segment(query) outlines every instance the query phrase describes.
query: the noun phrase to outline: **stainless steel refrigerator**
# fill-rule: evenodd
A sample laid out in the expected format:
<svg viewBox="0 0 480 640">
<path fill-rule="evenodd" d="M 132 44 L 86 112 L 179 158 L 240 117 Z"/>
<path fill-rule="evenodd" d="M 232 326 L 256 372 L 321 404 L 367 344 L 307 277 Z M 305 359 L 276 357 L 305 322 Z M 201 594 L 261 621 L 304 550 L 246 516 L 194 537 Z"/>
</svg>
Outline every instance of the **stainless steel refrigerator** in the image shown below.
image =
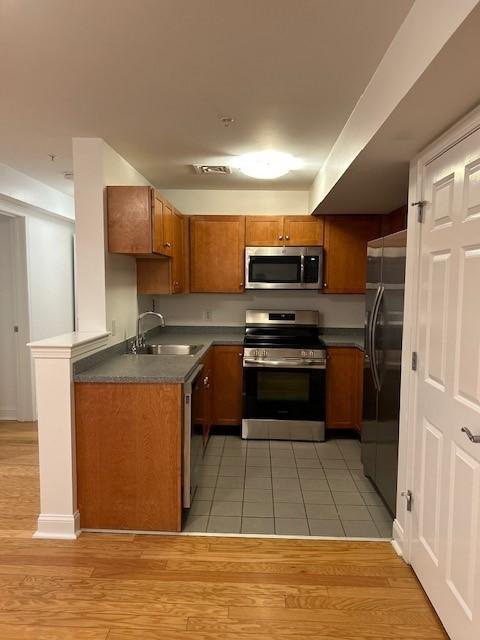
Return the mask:
<svg viewBox="0 0 480 640">
<path fill-rule="evenodd" d="M 367 277 L 365 335 L 364 392 L 362 435 L 362 461 L 365 475 L 371 479 L 390 511 L 395 515 L 397 482 L 401 367 L 406 249 L 406 230 L 369 242 L 367 252 Z"/>
</svg>

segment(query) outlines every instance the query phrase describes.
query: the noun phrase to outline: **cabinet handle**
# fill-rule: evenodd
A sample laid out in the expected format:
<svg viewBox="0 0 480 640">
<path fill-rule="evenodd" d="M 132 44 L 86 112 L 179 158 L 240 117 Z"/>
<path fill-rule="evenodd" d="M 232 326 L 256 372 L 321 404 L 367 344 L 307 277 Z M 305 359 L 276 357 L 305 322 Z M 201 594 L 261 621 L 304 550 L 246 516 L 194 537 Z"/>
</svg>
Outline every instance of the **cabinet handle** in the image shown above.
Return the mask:
<svg viewBox="0 0 480 640">
<path fill-rule="evenodd" d="M 169 242 L 165 242 L 164 245 L 165 247 L 169 248 L 171 247 L 171 243 Z"/>
<path fill-rule="evenodd" d="M 279 241 L 283 240 L 283 235 L 279 235 L 278 238 L 278 240 L 281 240 Z"/>
<path fill-rule="evenodd" d="M 290 239 L 288 234 L 287 236 L 286 234 L 285 239 L 288 241 Z"/>
<path fill-rule="evenodd" d="M 244 285 L 244 282 L 240 282 L 239 286 L 241 289 Z"/>
<path fill-rule="evenodd" d="M 328 286 L 327 282 L 324 282 L 323 285 L 324 288 L 327 288 Z"/>
</svg>

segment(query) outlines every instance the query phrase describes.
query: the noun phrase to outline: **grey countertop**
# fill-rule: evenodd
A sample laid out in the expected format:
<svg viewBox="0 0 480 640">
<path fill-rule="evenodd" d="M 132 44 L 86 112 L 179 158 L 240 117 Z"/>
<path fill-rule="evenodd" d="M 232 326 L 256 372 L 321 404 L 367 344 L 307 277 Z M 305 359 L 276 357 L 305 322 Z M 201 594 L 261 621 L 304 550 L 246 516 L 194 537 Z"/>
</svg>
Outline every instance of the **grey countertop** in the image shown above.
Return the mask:
<svg viewBox="0 0 480 640">
<path fill-rule="evenodd" d="M 125 345 L 116 347 L 89 357 L 78 363 L 74 371 L 74 382 L 107 383 L 184 383 L 199 364 L 201 360 L 210 347 L 214 345 L 243 345 L 244 327 L 168 327 L 149 334 L 148 339 L 149 343 L 204 345 L 195 355 L 175 356 L 134 355 L 125 353 Z M 320 336 L 327 346 L 342 346 L 363 349 L 363 331 L 356 329 L 327 329 Z"/>
</svg>

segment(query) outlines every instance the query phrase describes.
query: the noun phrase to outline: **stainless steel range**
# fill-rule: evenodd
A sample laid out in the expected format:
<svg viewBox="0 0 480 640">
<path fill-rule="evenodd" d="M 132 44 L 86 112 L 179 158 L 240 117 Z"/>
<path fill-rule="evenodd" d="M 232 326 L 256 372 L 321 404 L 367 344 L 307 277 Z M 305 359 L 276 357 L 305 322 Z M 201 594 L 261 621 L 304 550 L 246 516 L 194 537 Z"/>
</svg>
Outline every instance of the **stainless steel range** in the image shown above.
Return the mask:
<svg viewBox="0 0 480 640">
<path fill-rule="evenodd" d="M 325 440 L 325 394 L 326 350 L 319 336 L 319 317 L 316 311 L 251 310 L 246 312 L 243 366 L 244 375 L 242 437 L 250 439 L 274 439 L 320 441 Z"/>
</svg>

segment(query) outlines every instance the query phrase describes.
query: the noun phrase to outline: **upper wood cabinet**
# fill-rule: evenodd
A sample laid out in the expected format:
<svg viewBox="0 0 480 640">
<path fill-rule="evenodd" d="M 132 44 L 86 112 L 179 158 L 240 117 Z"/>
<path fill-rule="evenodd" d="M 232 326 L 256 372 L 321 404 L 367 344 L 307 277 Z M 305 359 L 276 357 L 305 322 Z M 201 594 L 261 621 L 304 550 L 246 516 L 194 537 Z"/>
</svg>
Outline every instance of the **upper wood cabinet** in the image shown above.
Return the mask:
<svg viewBox="0 0 480 640">
<path fill-rule="evenodd" d="M 323 242 L 323 216 L 316 216 L 302 215 L 290 216 L 276 216 L 264 215 L 262 216 L 246 216 L 246 246 L 253 246 L 321 246 Z"/>
<path fill-rule="evenodd" d="M 380 226 L 381 216 L 371 215 L 326 215 L 325 220 L 324 247 L 325 251 L 324 280 L 324 293 L 364 293 L 366 281 L 366 253 L 368 241 L 379 237 L 381 230 Z"/>
<path fill-rule="evenodd" d="M 363 370 L 364 352 L 356 348 L 342 347 L 332 347 L 327 349 L 328 357 L 326 387 L 326 427 L 331 428 L 356 428 L 360 430 L 362 413 L 363 379 Z"/>
<path fill-rule="evenodd" d="M 319 246 L 323 245 L 324 237 L 324 220 L 323 216 L 316 216 L 309 215 L 305 216 L 284 216 L 284 238 L 287 245 L 298 246 Z"/>
<path fill-rule="evenodd" d="M 403 206 L 387 214 L 382 215 L 381 228 L 380 236 L 385 236 L 391 234 L 407 229 L 408 206 Z"/>
<path fill-rule="evenodd" d="M 280 246 L 284 244 L 283 239 L 283 216 L 278 216 L 265 215 L 261 216 L 247 216 L 245 221 L 246 227 L 246 238 L 245 242 L 247 246 Z"/>
<path fill-rule="evenodd" d="M 212 425 L 240 425 L 242 420 L 243 362 L 243 351 L 241 346 L 214 346 L 213 351 L 213 383 L 212 406 Z"/>
<path fill-rule="evenodd" d="M 148 186 L 107 186 L 107 193 L 108 249 L 110 253 L 118 253 L 134 255 L 144 255 L 155 254 L 171 256 L 173 249 L 173 210 L 171 205 L 162 197 L 160 193 Z"/>
<path fill-rule="evenodd" d="M 245 216 L 191 216 L 190 221 L 190 292 L 201 292 L 240 293 L 244 290 Z"/>
<path fill-rule="evenodd" d="M 161 196 L 159 192 L 155 190 L 152 193 L 152 208 L 153 230 L 153 252 L 172 257 L 174 240 L 174 219 L 173 209 L 169 202 Z"/>
<path fill-rule="evenodd" d="M 188 254 L 184 251 L 187 220 L 175 210 L 171 215 L 173 232 L 172 255 L 171 259 L 158 257 L 137 259 L 137 294 L 171 294 L 184 293 L 188 290 L 187 277 Z"/>
</svg>

